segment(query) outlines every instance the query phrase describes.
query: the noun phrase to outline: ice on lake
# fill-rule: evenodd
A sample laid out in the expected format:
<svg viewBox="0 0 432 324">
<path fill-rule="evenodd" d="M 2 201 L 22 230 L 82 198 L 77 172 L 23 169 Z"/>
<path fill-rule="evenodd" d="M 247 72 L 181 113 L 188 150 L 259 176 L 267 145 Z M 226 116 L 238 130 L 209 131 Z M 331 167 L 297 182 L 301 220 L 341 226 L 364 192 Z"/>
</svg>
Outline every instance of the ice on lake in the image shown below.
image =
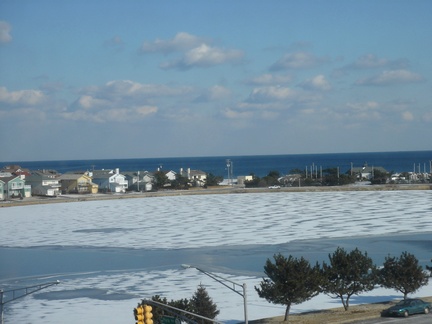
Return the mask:
<svg viewBox="0 0 432 324">
<path fill-rule="evenodd" d="M 249 320 L 283 314 L 284 307 L 267 303 L 258 297 L 253 287 L 259 283 L 263 274 L 252 271 L 240 272 L 247 254 L 255 254 L 265 249 L 269 258 L 277 252 L 278 246 L 292 242 L 341 238 L 350 239 L 363 237 L 378 238 L 384 235 L 411 234 L 414 239 L 417 235 L 432 233 L 432 191 L 407 191 L 369 191 L 294 193 L 257 193 L 218 195 L 194 195 L 110 200 L 13 207 L 0 209 L 0 247 L 21 248 L 30 253 L 44 247 L 52 247 L 61 252 L 73 248 L 87 250 L 119 249 L 121 254 L 154 250 L 174 251 L 180 260 L 185 249 L 196 250 L 199 263 L 210 265 L 208 249 L 230 255 L 235 247 L 237 253 L 243 249 L 245 256 L 236 254 L 238 266 L 207 269 L 233 281 L 247 284 L 248 292 Z M 9 287 L 60 279 L 62 284 L 6 305 L 5 323 L 89 323 L 102 320 L 107 323 L 120 323 L 133 322 L 132 310 L 140 300 L 158 294 L 169 299 L 190 298 L 200 283 L 204 284 L 221 311 L 218 319 L 222 321 L 243 321 L 243 301 L 241 297 L 193 269 L 183 270 L 176 258 L 171 265 L 169 260 L 156 260 L 163 266 L 147 268 L 145 260 L 136 268 L 113 270 L 102 269 L 83 273 L 75 271 L 49 274 L 30 278 L 14 277 L 0 278 L 0 285 Z M 293 307 L 292 312 L 340 306 L 339 301 L 321 295 L 308 302 Z M 378 289 L 353 299 L 352 303 L 384 300 L 401 297 L 394 291 Z M 421 290 L 417 295 L 432 295 L 430 285 Z M 34 268 L 43 267 L 35 260 Z"/>
</svg>

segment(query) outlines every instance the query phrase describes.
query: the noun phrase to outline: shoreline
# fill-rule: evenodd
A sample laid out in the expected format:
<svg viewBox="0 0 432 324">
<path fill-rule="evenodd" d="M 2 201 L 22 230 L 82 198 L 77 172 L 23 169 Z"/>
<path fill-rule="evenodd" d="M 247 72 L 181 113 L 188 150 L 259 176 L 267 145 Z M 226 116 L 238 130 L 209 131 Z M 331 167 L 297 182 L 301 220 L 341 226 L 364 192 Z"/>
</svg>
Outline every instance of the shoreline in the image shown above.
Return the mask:
<svg viewBox="0 0 432 324">
<path fill-rule="evenodd" d="M 306 187 L 282 187 L 278 189 L 262 188 L 249 188 L 225 186 L 218 186 L 206 188 L 193 188 L 186 190 L 163 190 L 152 192 L 107 193 L 87 194 L 67 194 L 55 197 L 49 197 L 37 196 L 21 199 L 12 199 L 0 202 L 0 208 L 6 207 L 25 206 L 43 204 L 93 201 L 102 200 L 146 198 L 172 196 L 191 195 L 233 194 L 251 193 L 298 192 L 329 192 L 352 191 L 388 191 L 411 190 L 432 190 L 432 184 L 387 184 L 383 185 L 355 185 L 343 186 L 321 187 L 316 186 Z"/>
</svg>

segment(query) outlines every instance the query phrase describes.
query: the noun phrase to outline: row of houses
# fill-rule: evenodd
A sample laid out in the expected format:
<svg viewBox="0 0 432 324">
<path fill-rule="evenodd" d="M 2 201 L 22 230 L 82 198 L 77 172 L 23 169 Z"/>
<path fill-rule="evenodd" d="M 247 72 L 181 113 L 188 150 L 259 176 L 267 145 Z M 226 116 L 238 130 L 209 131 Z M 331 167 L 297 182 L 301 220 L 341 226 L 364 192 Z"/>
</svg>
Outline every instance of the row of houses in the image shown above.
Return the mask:
<svg viewBox="0 0 432 324">
<path fill-rule="evenodd" d="M 120 169 L 98 170 L 79 172 L 69 172 L 60 174 L 52 170 L 45 170 L 31 171 L 12 164 L 3 168 L 0 172 L 0 200 L 30 197 L 33 195 L 42 196 L 57 196 L 62 194 L 82 194 L 103 192 L 122 193 L 128 190 L 137 191 L 152 191 L 156 182 L 154 173 L 146 171 L 132 171 L 120 173 Z M 185 177 L 192 183 L 197 186 L 204 186 L 207 174 L 199 170 L 192 170 L 189 168 L 185 170 L 182 169 L 177 173 L 171 170 L 164 173 L 169 181 L 175 180 L 178 175 Z"/>
</svg>

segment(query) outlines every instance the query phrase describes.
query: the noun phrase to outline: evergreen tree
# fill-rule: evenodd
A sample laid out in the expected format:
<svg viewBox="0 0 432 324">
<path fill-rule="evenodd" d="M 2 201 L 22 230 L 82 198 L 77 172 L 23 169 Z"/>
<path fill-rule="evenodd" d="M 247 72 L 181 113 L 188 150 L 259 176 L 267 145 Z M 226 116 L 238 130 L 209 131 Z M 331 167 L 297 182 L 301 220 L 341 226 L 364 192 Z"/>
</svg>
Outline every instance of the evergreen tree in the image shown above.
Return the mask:
<svg viewBox="0 0 432 324">
<path fill-rule="evenodd" d="M 356 182 L 355 181 L 355 176 L 352 176 L 348 174 L 342 174 L 338 172 L 338 168 L 327 168 L 329 169 L 324 169 L 323 172 L 322 185 L 326 186 L 330 186 L 345 185 Z"/>
<path fill-rule="evenodd" d="M 216 318 L 220 311 L 217 308 L 217 306 L 210 297 L 207 292 L 204 286 L 200 284 L 192 297 L 189 302 L 190 304 L 191 311 L 196 314 L 212 319 Z M 208 321 L 204 321 L 204 323 L 213 323 Z"/>
<path fill-rule="evenodd" d="M 246 188 L 252 188 L 259 187 L 261 180 L 262 179 L 254 174 L 249 174 L 252 176 L 252 180 L 248 180 L 244 182 Z"/>
<path fill-rule="evenodd" d="M 159 189 L 164 187 L 165 185 L 165 184 L 169 183 L 169 181 L 166 175 L 163 171 L 158 171 L 154 173 L 155 183 L 155 187 Z"/>
<path fill-rule="evenodd" d="M 363 292 L 373 290 L 376 279 L 376 268 L 371 258 L 367 256 L 367 253 L 361 253 L 357 248 L 349 253 L 348 253 L 342 248 L 338 247 L 336 251 L 331 256 L 329 253 L 329 264 L 323 263 L 322 271 L 324 279 L 322 289 L 324 293 L 335 298 L 340 298 L 345 310 L 348 310 L 350 297 L 355 294 L 357 295 Z"/>
<path fill-rule="evenodd" d="M 183 176 L 180 174 L 176 174 L 176 179 L 172 181 L 171 182 L 171 187 L 175 189 L 189 189 L 189 180 L 188 178 Z"/>
<path fill-rule="evenodd" d="M 319 265 L 312 267 L 307 260 L 302 257 L 298 259 L 290 255 L 287 259 L 279 253 L 274 255 L 274 264 L 268 258 L 264 267 L 264 271 L 268 278 L 264 278 L 259 287 L 254 287 L 260 297 L 265 299 L 271 303 L 285 305 L 286 307 L 284 321 L 288 321 L 289 312 L 292 304 L 299 304 L 310 299 L 315 296 L 320 292 L 320 288 L 321 279 Z"/>
<path fill-rule="evenodd" d="M 153 307 L 152 313 L 153 315 L 153 321 L 155 324 L 160 323 L 161 320 L 163 315 L 164 315 L 164 311 L 159 307 Z M 162 298 L 162 297 L 158 295 L 153 295 L 155 296 L 152 296 L 151 300 L 154 301 L 164 304 L 168 304 L 168 302 L 166 298 Z"/>
<path fill-rule="evenodd" d="M 430 266 L 426 265 L 426 269 L 430 271 L 430 276 L 432 276 L 432 266 Z M 432 258 L 431 261 L 432 263 Z"/>
<path fill-rule="evenodd" d="M 208 173 L 206 179 L 205 187 L 206 186 L 216 186 L 221 182 L 223 181 L 223 177 L 221 176 L 215 176 L 214 174 L 210 173 Z"/>
<path fill-rule="evenodd" d="M 400 258 L 387 256 L 385 260 L 383 267 L 380 271 L 380 282 L 383 287 L 395 289 L 397 291 L 403 293 L 405 300 L 408 294 L 416 292 L 420 288 L 428 283 L 428 277 L 419 264 L 417 258 L 413 255 L 405 251 L 401 254 Z"/>
<path fill-rule="evenodd" d="M 373 178 L 371 178 L 371 184 L 384 184 L 386 183 L 388 178 L 389 178 L 389 173 L 382 171 L 378 170 L 374 170 L 373 174 Z"/>
</svg>

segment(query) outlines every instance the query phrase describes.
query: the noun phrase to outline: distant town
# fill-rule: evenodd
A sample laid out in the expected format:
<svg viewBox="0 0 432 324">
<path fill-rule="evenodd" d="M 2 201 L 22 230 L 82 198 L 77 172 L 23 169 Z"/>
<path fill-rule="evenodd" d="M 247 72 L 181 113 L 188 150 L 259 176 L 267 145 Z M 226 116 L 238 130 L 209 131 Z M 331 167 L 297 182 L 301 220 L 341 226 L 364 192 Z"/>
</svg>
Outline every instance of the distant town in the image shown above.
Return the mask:
<svg viewBox="0 0 432 324">
<path fill-rule="evenodd" d="M 23 199 L 35 196 L 46 197 L 56 197 L 61 195 L 76 194 L 81 195 L 103 193 L 148 192 L 164 190 L 186 190 L 192 188 L 206 188 L 218 186 L 230 186 L 238 188 L 261 188 L 278 189 L 285 187 L 340 186 L 358 184 L 366 185 L 389 184 L 425 184 L 432 183 L 432 177 L 431 170 L 422 172 L 416 170 L 392 174 L 383 168 L 364 165 L 360 167 L 352 167 L 345 173 L 340 173 L 338 168 L 323 169 L 313 165 L 303 170 L 298 169 L 292 170 L 290 174 L 282 175 L 277 171 L 270 171 L 265 177 L 259 177 L 252 174 L 234 177 L 228 170 L 228 179 L 200 170 L 195 170 L 188 168 L 181 168 L 177 171 L 158 169 L 154 171 L 122 171 L 118 168 L 86 171 L 72 171 L 61 174 L 55 170 L 31 170 L 15 165 L 8 165 L 0 169 L 0 200 Z"/>
</svg>

